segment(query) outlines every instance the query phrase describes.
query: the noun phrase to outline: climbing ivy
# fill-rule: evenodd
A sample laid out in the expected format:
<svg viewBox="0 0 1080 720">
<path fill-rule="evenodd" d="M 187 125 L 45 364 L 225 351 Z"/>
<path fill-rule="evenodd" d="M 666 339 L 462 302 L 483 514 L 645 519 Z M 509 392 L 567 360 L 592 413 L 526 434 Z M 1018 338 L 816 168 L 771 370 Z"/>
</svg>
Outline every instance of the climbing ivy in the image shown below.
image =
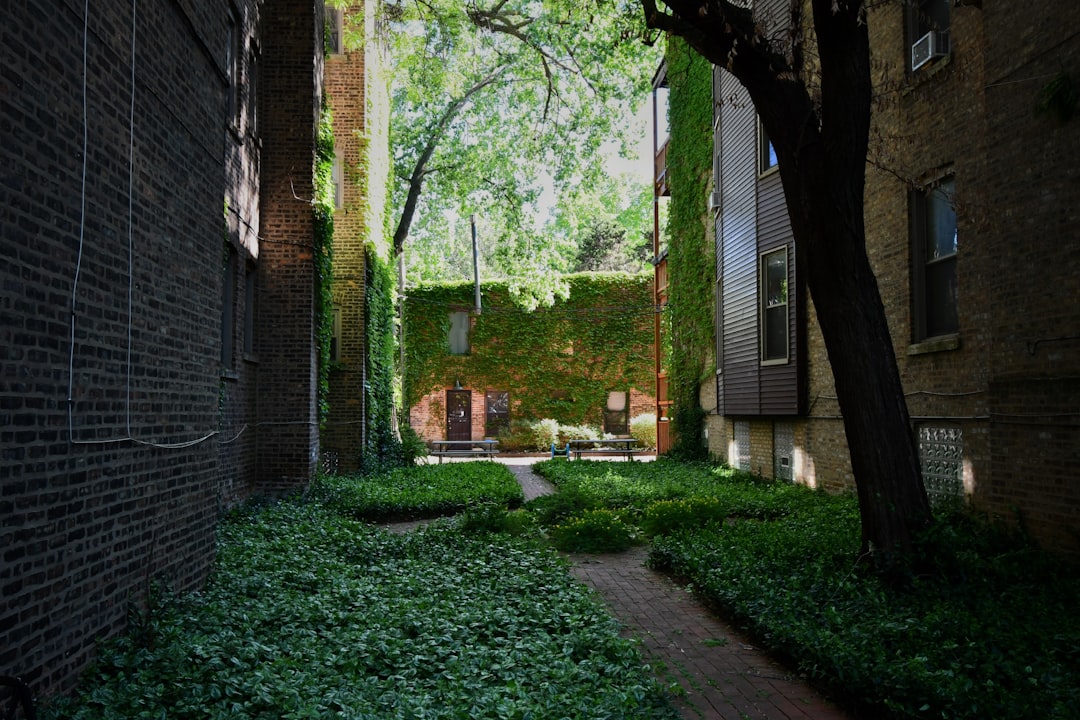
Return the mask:
<svg viewBox="0 0 1080 720">
<path fill-rule="evenodd" d="M 331 111 L 325 101 L 321 112 L 317 138 L 314 180 L 315 200 L 313 204 L 314 222 L 313 250 L 315 275 L 315 325 L 318 363 L 317 388 L 318 411 L 320 426 L 324 424 L 328 415 L 329 377 L 331 362 L 330 350 L 333 333 L 333 299 L 332 292 L 333 274 L 334 194 L 332 177 L 334 157 L 334 142 Z"/>
<path fill-rule="evenodd" d="M 401 447 L 393 431 L 394 397 L 396 371 L 395 364 L 395 317 L 394 304 L 396 296 L 393 269 L 369 246 L 366 252 L 365 309 L 366 327 L 366 369 L 365 396 L 367 432 L 361 462 L 363 471 L 367 472 L 399 464 Z"/>
<path fill-rule="evenodd" d="M 448 340 L 451 312 L 473 310 L 474 289 L 471 283 L 439 284 L 410 289 L 405 304 L 405 352 L 404 381 L 405 407 L 412 407 L 427 393 L 459 383 L 476 391 L 505 390 L 510 393 L 513 419 L 553 418 L 565 424 L 600 423 L 608 391 L 636 389 L 653 393 L 651 274 L 589 273 L 565 276 L 571 290 L 568 298 L 531 312 L 514 305 L 507 283 L 484 283 L 482 314 L 473 316 L 469 337 L 471 349 L 468 355 L 451 355 Z"/>
<path fill-rule="evenodd" d="M 667 170 L 672 193 L 668 218 L 669 319 L 670 355 L 668 359 L 669 397 L 672 401 L 673 454 L 688 457 L 703 457 L 707 451 L 701 440 L 704 416 L 699 399 L 700 384 L 710 375 L 714 342 L 713 308 L 714 292 L 714 247 L 704 207 L 712 165 L 712 72 L 710 64 L 688 48 L 683 39 L 671 38 L 667 50 L 669 97 L 670 144 Z"/>
</svg>

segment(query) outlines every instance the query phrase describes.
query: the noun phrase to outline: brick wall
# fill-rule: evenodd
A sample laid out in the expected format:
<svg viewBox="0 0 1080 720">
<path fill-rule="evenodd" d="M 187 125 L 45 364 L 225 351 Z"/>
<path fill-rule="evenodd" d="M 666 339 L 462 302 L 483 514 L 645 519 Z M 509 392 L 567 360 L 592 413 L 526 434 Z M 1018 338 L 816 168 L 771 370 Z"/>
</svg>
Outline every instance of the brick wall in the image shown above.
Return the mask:
<svg viewBox="0 0 1080 720">
<path fill-rule="evenodd" d="M 410 409 L 409 418 L 410 426 L 426 441 L 446 439 L 446 389 L 438 389 L 424 396 Z M 477 439 L 485 437 L 486 414 L 485 403 L 485 391 L 472 390 L 471 401 L 471 418 L 472 438 Z M 630 393 L 630 418 L 655 411 L 655 401 L 652 396 L 631 388 Z M 511 408 L 510 412 L 511 420 L 521 419 L 517 413 L 517 406 L 512 390 L 510 396 Z M 542 418 L 527 418 L 531 420 Z"/>
<path fill-rule="evenodd" d="M 322 452 L 336 455 L 341 470 L 356 469 L 364 437 L 365 326 L 364 318 L 365 282 L 365 245 L 368 238 L 369 214 L 366 167 L 366 51 L 370 43 L 361 48 L 348 48 L 345 54 L 328 56 L 325 63 L 326 95 L 332 113 L 336 152 L 342 167 L 342 204 L 334 214 L 334 306 L 339 318 L 338 357 L 330 376 L 329 413 L 321 442 Z M 345 12 L 345 23 L 350 24 L 364 23 L 364 8 L 359 6 Z"/>
<path fill-rule="evenodd" d="M 259 275 L 260 284 L 257 347 L 259 360 L 258 385 L 257 479 L 261 492 L 278 493 L 294 489 L 309 480 L 318 459 L 318 424 L 316 408 L 317 366 L 314 315 L 313 210 L 309 201 L 313 196 L 313 165 L 321 99 L 323 30 L 321 2 L 291 3 L 281 0 L 266 3 L 263 26 L 263 82 L 262 121 L 261 207 Z"/>
<path fill-rule="evenodd" d="M 310 191 L 312 146 L 301 127 L 313 128 L 315 7 L 283 17 L 284 2 L 235 2 L 241 109 L 249 104 L 250 56 L 272 67 L 259 84 L 266 96 L 298 74 L 297 91 L 283 101 L 265 102 L 267 126 L 302 137 L 298 145 L 259 149 L 246 113 L 230 123 L 227 58 L 229 15 L 219 2 L 140 3 L 133 23 L 130 2 L 92 2 L 87 20 L 84 112 L 82 3 L 6 3 L 0 13 L 0 308 L 0 674 L 21 675 L 39 696 L 66 690 L 92 655 L 95 642 L 123 630 L 130 603 L 139 601 L 154 578 L 181 592 L 200 586 L 213 558 L 214 529 L 220 506 L 240 501 L 254 490 L 257 436 L 270 478 L 304 478 L 314 446 L 314 429 L 263 432 L 258 420 L 278 418 L 273 383 L 280 381 L 301 411 L 314 399 L 302 359 L 310 347 L 310 286 L 302 249 L 310 207 L 292 198 L 290 179 L 299 195 Z M 291 356 L 245 345 L 247 320 L 257 303 L 262 308 L 256 333 L 290 347 Z M 291 45 L 258 42 L 260 12 L 279 33 L 307 27 Z M 273 202 L 259 204 L 259 165 L 273 170 Z M 285 408 L 279 417 L 307 422 L 314 415 Z M 290 453 L 280 465 L 271 459 L 279 445 Z M 258 279 L 249 303 L 247 277 L 252 270 Z M 299 314 L 267 305 L 298 304 Z M 231 209 L 223 223 L 223 198 Z"/>
</svg>

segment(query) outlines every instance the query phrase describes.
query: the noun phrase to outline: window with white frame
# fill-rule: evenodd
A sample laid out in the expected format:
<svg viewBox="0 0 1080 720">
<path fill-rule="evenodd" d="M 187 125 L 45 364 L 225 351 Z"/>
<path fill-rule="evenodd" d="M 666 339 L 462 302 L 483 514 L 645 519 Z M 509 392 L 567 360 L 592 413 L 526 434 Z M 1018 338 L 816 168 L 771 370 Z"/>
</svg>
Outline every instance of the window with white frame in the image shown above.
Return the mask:
<svg viewBox="0 0 1080 720">
<path fill-rule="evenodd" d="M 958 238 L 956 213 L 954 205 L 955 185 L 952 177 L 947 177 L 926 190 L 912 191 L 910 198 L 911 252 L 912 264 L 912 340 L 918 342 L 930 338 L 953 334 L 958 331 L 958 298 L 957 265 Z"/>
<path fill-rule="evenodd" d="M 782 363 L 788 360 L 789 321 L 788 302 L 788 257 L 787 246 L 774 250 L 760 256 L 760 302 L 761 334 L 761 360 L 765 363 Z"/>
<path fill-rule="evenodd" d="M 331 180 L 333 200 L 335 209 L 341 209 L 344 204 L 344 162 L 341 153 L 337 152 L 334 156 L 331 171 Z"/>
</svg>

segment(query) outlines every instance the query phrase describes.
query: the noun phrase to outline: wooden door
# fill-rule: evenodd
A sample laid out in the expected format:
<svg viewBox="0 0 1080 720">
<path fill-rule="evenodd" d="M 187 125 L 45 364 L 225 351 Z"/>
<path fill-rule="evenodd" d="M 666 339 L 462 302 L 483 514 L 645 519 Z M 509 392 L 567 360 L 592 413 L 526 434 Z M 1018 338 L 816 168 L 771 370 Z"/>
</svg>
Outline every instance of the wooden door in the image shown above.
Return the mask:
<svg viewBox="0 0 1080 720">
<path fill-rule="evenodd" d="M 471 390 L 446 390 L 447 426 L 446 440 L 471 440 Z"/>
</svg>

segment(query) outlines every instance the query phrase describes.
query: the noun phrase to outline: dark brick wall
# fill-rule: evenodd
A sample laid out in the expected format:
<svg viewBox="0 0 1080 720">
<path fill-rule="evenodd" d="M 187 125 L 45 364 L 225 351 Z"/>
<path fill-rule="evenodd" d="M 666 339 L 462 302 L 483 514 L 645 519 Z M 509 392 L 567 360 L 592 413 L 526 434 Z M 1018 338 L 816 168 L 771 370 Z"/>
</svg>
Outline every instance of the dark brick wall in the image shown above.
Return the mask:
<svg viewBox="0 0 1080 720">
<path fill-rule="evenodd" d="M 313 220 L 313 165 L 321 98 L 323 21 L 321 1 L 293 2 L 274 0 L 264 7 L 262 81 L 268 90 L 263 97 L 261 180 L 258 339 L 258 398 L 257 481 L 260 492 L 279 493 L 296 489 L 310 478 L 318 459 L 318 421 L 316 409 L 316 359 L 314 309 Z"/>
<path fill-rule="evenodd" d="M 311 382 L 288 386 L 302 412 L 277 408 L 274 393 L 256 396 L 256 390 L 310 367 L 310 279 L 310 205 L 293 200 L 287 179 L 295 178 L 297 194 L 311 193 L 311 140 L 260 152 L 254 128 L 228 125 L 227 5 L 213 0 L 138 4 L 133 64 L 131 4 L 117 0 L 91 3 L 86 36 L 86 153 L 83 148 L 83 4 L 69 1 L 5 3 L 0 11 L 0 450 L 0 674 L 19 674 L 41 695 L 67 689 L 92 655 L 95 641 L 123 630 L 130 602 L 139 602 L 152 579 L 160 578 L 180 592 L 200 586 L 212 560 L 215 523 L 220 507 L 240 501 L 256 489 L 256 444 L 262 419 L 301 420 L 296 438 L 279 442 L 288 453 L 270 478 L 304 479 L 315 451 Z M 314 39 L 321 26 L 314 4 L 234 2 L 242 38 L 241 105 L 250 102 L 248 51 L 276 61 L 276 72 L 261 80 L 268 127 L 312 137 L 321 57 Z M 272 338 L 301 358 L 243 351 L 247 312 L 244 275 L 250 268 L 258 273 L 257 307 L 280 306 L 257 316 L 256 337 Z M 259 43 L 262 17 L 305 16 L 306 39 L 295 44 Z M 260 163 L 277 169 L 272 199 L 259 201 Z M 232 303 L 223 309 L 226 246 L 234 251 Z M 233 354 L 221 358 L 224 317 L 231 318 Z M 291 83 L 300 89 L 278 105 L 265 99 Z M 289 317 L 288 303 L 301 306 L 296 326 L 262 321 Z M 282 433 L 271 431 L 262 454 L 273 454 Z M 293 214 L 271 212 L 275 204 L 297 209 Z M 287 253 L 265 251 L 274 242 Z M 223 222 L 223 198 L 231 209 Z"/>
</svg>

